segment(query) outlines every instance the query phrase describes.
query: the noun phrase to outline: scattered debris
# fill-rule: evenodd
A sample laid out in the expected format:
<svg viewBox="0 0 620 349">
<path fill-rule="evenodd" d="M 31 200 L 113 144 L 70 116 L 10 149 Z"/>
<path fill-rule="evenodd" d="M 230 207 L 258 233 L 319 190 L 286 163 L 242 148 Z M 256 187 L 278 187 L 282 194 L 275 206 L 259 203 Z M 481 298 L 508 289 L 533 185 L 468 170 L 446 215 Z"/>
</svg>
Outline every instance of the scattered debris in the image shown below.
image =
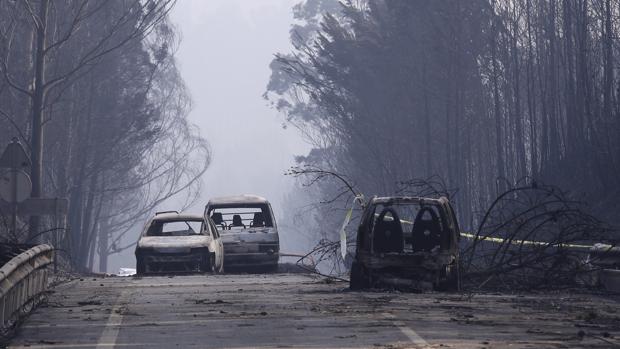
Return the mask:
<svg viewBox="0 0 620 349">
<path fill-rule="evenodd" d="M 136 269 L 134 268 L 120 268 L 119 271 L 118 275 L 117 273 L 116 275 L 121 277 L 132 276 L 136 275 Z"/>
<path fill-rule="evenodd" d="M 229 302 L 227 302 L 220 299 L 214 300 L 216 301 L 211 301 L 208 299 L 197 299 L 193 300 L 196 303 L 194 304 L 198 304 L 212 305 L 217 304 L 232 304 Z"/>
</svg>

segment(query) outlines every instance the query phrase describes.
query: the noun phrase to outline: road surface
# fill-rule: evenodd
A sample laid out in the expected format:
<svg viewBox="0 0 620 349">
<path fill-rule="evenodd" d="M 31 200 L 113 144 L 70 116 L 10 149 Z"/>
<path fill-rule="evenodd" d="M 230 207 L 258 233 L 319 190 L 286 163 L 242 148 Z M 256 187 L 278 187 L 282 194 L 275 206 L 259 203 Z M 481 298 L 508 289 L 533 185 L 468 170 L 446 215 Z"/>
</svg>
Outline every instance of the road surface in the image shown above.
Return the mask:
<svg viewBox="0 0 620 349">
<path fill-rule="evenodd" d="M 24 323 L 9 348 L 260 348 L 582 348 L 607 348 L 620 346 L 620 309 L 617 298 L 576 295 L 565 293 L 520 296 L 495 294 L 473 295 L 430 293 L 425 295 L 393 292 L 349 292 L 346 284 L 299 274 L 275 274 L 271 275 L 209 275 L 145 277 L 141 278 L 121 277 L 77 279 L 56 287 L 46 303 L 35 311 Z"/>
</svg>

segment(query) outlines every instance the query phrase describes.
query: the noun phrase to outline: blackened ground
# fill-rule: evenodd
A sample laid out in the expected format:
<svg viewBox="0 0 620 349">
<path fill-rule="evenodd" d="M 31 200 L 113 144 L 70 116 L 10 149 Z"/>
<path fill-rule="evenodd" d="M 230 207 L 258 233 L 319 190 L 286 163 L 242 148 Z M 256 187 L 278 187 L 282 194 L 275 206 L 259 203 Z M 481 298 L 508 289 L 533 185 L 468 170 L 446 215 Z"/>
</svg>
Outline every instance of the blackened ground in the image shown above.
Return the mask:
<svg viewBox="0 0 620 349">
<path fill-rule="evenodd" d="M 46 305 L 37 309 L 25 322 L 10 347 L 17 348 L 102 348 L 106 347 L 181 348 L 274 348 L 279 347 L 320 348 L 607 348 L 620 345 L 620 308 L 617 298 L 567 292 L 547 294 L 510 295 L 502 294 L 454 294 L 432 293 L 421 294 L 348 291 L 347 284 L 300 274 L 197 275 L 130 278 L 86 278 L 57 286 Z"/>
</svg>

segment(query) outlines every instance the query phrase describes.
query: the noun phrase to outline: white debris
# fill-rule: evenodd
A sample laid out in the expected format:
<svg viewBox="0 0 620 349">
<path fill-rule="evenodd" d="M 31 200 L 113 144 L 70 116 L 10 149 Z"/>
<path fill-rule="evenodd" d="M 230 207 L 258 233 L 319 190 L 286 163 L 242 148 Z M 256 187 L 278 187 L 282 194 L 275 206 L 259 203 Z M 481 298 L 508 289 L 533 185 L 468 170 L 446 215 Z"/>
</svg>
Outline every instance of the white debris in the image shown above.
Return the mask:
<svg viewBox="0 0 620 349">
<path fill-rule="evenodd" d="M 118 273 L 117 276 L 121 276 L 122 277 L 127 276 L 131 276 L 136 274 L 136 269 L 134 268 L 120 268 Z"/>
</svg>

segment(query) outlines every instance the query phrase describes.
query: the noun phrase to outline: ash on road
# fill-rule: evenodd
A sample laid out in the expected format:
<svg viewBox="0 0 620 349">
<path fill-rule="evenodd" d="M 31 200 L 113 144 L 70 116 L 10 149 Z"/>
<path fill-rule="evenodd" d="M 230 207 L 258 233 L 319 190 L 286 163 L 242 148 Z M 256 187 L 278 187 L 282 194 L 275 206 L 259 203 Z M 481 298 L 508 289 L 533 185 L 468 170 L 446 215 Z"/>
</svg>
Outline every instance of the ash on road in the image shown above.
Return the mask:
<svg viewBox="0 0 620 349">
<path fill-rule="evenodd" d="M 91 278 L 71 281 L 56 288 L 45 305 L 37 309 L 26 321 L 10 344 L 9 348 L 107 348 L 111 347 L 180 348 L 440 348 L 607 348 L 620 346 L 620 310 L 618 298 L 566 293 L 518 295 L 486 294 L 467 295 L 434 293 L 420 294 L 370 292 L 349 292 L 345 283 L 324 281 L 307 275 L 274 274 L 270 275 L 223 275 L 128 278 Z"/>
</svg>

